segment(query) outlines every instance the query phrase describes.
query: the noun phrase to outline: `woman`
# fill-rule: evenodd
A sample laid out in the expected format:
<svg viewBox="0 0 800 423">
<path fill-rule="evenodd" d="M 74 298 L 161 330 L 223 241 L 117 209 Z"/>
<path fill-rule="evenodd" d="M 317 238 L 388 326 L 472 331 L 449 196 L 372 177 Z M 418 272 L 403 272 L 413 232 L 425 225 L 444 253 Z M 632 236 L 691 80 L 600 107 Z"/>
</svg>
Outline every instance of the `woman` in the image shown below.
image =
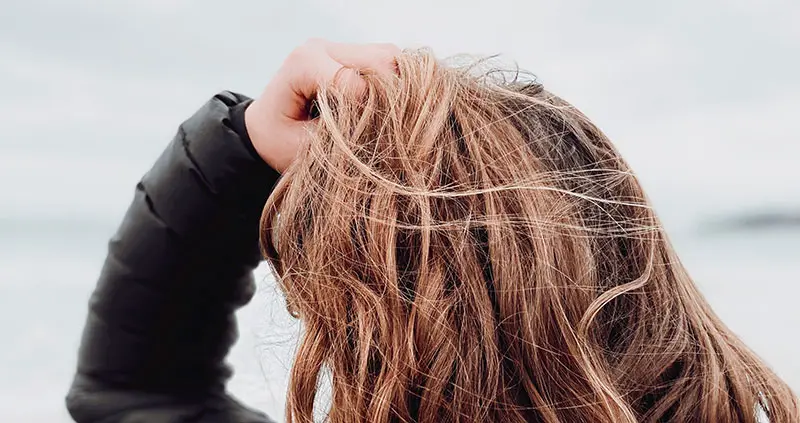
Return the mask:
<svg viewBox="0 0 800 423">
<path fill-rule="evenodd" d="M 609 141 L 585 116 L 535 83 L 442 66 L 425 52 L 401 52 L 391 45 L 353 46 L 314 40 L 294 51 L 257 101 L 226 92 L 215 97 L 181 126 L 171 145 L 137 187 L 135 199 L 110 245 L 108 258 L 91 301 L 75 379 L 66 402 L 77 422 L 267 422 L 269 418 L 238 403 L 224 392 L 230 372 L 222 362 L 235 337 L 234 311 L 253 296 L 252 271 L 261 259 L 258 242 L 279 278 L 290 311 L 303 321 L 304 332 L 292 367 L 286 412 L 289 421 L 312 422 L 320 380 L 330 379 L 331 402 L 326 418 L 332 422 L 640 422 L 755 422 L 766 415 L 774 423 L 800 420 L 796 396 L 713 313 L 678 260 L 635 177 Z"/>
</svg>

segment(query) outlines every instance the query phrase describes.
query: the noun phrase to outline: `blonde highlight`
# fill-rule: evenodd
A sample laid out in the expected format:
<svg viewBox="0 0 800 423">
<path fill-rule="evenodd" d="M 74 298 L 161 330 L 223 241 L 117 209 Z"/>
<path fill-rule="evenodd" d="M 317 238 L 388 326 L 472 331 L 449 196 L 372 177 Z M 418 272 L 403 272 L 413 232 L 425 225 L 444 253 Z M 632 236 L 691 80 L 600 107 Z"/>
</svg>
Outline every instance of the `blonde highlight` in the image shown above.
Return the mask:
<svg viewBox="0 0 800 423">
<path fill-rule="evenodd" d="M 800 421 L 797 399 L 790 389 L 717 318 L 679 261 L 633 172 L 604 134 L 580 112 L 533 81 L 470 68 L 445 66 L 424 49 L 399 56 L 397 76 L 366 74 L 367 92 L 359 102 L 330 87 L 323 87 L 317 101 L 320 117 L 310 142 L 276 187 L 262 215 L 262 247 L 279 279 L 290 310 L 303 319 L 304 331 L 291 372 L 286 414 L 289 422 L 312 422 L 320 377 L 330 371 L 331 403 L 325 420 L 332 422 L 748 422 L 757 422 L 757 408 L 762 407 L 773 423 Z"/>
</svg>

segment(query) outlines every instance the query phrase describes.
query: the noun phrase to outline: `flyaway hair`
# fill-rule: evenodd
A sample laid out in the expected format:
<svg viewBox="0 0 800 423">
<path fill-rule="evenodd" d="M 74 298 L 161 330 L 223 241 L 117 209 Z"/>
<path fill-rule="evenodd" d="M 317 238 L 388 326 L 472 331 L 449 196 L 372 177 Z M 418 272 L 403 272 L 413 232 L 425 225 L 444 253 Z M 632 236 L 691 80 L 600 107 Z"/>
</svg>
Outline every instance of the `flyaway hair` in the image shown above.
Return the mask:
<svg viewBox="0 0 800 423">
<path fill-rule="evenodd" d="M 552 423 L 715 422 L 756 422 L 762 410 L 773 423 L 800 422 L 797 397 L 712 311 L 675 253 L 637 178 L 608 138 L 585 115 L 535 82 L 497 72 L 477 72 L 475 67 L 449 67 L 424 50 L 404 52 L 398 59 L 398 75 L 364 74 L 369 90 L 358 99 L 324 86 L 317 100 L 319 114 L 307 145 L 276 187 L 262 214 L 262 248 L 278 276 L 290 311 L 302 319 L 304 329 L 291 372 L 286 414 L 290 422 L 311 422 L 322 376 L 330 377 L 331 402 L 324 419 L 330 422 L 541 422 Z"/>
</svg>

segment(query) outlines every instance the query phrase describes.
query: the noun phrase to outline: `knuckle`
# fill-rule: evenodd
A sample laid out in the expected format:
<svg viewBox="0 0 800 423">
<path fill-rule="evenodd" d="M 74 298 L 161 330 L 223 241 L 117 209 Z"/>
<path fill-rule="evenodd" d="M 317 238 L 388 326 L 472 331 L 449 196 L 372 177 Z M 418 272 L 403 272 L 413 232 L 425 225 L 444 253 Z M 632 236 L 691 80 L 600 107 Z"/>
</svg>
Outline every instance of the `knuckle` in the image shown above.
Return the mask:
<svg viewBox="0 0 800 423">
<path fill-rule="evenodd" d="M 384 43 L 380 44 L 380 46 L 383 50 L 387 51 L 389 54 L 396 55 L 400 54 L 402 51 L 399 47 L 394 44 L 390 43 Z"/>
<path fill-rule="evenodd" d="M 397 56 L 398 55 L 387 52 L 387 53 L 383 54 L 379 59 L 380 64 L 384 67 L 391 69 L 392 69 L 397 66 Z"/>
<path fill-rule="evenodd" d="M 301 46 L 296 48 L 290 52 L 285 61 L 285 65 L 296 65 L 303 62 L 306 55 L 305 49 Z"/>
<path fill-rule="evenodd" d="M 317 45 L 313 44 L 307 42 L 295 48 L 288 56 L 287 61 L 288 62 L 294 65 L 298 65 L 304 63 L 308 61 L 313 57 L 314 51 L 318 49 Z"/>
<path fill-rule="evenodd" d="M 310 37 L 312 38 L 308 38 L 305 42 L 304 45 L 308 46 L 317 47 L 325 45 L 327 41 L 321 38 L 317 37 Z"/>
</svg>

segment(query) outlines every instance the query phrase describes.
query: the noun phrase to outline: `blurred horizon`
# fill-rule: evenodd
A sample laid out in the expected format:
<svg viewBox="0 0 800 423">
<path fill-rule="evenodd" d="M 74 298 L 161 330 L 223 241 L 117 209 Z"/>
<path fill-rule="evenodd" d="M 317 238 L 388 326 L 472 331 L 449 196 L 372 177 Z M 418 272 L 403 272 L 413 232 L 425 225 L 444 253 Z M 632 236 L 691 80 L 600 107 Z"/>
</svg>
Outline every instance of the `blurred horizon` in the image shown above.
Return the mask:
<svg viewBox="0 0 800 423">
<path fill-rule="evenodd" d="M 800 2 L 785 0 L 725 0 L 653 2 L 573 0 L 564 2 L 448 0 L 391 2 L 383 0 L 215 1 L 207 0 L 0 0 L 0 134 L 0 333 L 8 346 L 0 351 L 0 421 L 70 422 L 62 402 L 71 378 L 87 303 L 105 253 L 106 243 L 131 201 L 135 184 L 167 144 L 180 123 L 217 92 L 228 89 L 256 97 L 291 49 L 312 36 L 352 42 L 391 42 L 406 48 L 429 46 L 440 58 L 465 53 L 480 56 L 499 54 L 502 62 L 531 71 L 546 88 L 580 108 L 614 141 L 643 184 L 683 260 L 715 311 L 796 390 L 800 390 L 800 339 L 791 335 L 800 323 L 800 139 L 797 129 L 800 91 Z M 263 266 L 257 274 L 262 286 L 255 300 L 239 313 L 241 339 L 230 356 L 236 372 L 230 386 L 233 393 L 279 420 L 283 417 L 283 397 L 298 325 L 287 316 L 273 280 Z"/>
</svg>

